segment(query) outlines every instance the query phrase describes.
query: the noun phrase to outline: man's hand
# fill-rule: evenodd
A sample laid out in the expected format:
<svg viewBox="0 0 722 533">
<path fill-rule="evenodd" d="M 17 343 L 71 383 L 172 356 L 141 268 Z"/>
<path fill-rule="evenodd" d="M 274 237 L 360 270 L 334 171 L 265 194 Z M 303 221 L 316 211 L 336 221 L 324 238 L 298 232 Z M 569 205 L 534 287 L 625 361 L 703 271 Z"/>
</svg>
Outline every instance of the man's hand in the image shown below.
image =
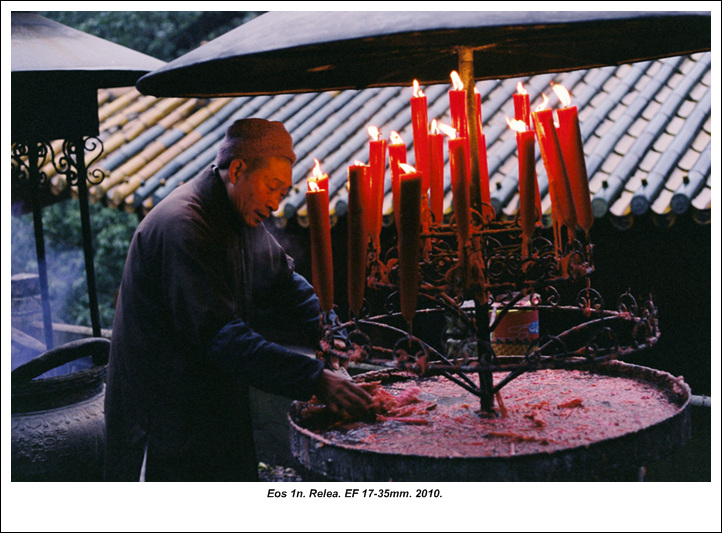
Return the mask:
<svg viewBox="0 0 722 533">
<path fill-rule="evenodd" d="M 324 369 L 319 387 L 318 396 L 334 413 L 345 412 L 357 418 L 366 419 L 374 416 L 371 407 L 372 398 L 367 392 L 339 373 Z"/>
</svg>

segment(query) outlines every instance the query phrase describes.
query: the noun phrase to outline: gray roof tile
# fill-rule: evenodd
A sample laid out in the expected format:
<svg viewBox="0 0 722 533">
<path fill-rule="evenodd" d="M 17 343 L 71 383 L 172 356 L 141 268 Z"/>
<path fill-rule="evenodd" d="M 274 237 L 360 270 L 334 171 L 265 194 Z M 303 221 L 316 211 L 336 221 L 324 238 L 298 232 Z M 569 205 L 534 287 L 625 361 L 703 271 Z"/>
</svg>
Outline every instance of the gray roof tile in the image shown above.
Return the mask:
<svg viewBox="0 0 722 533">
<path fill-rule="evenodd" d="M 650 211 L 668 224 L 678 215 L 689 213 L 698 223 L 709 223 L 711 203 L 711 121 L 710 115 L 711 53 L 705 53 L 562 73 L 477 82 L 482 98 L 483 131 L 486 137 L 492 201 L 499 218 L 512 218 L 518 208 L 516 139 L 505 120 L 514 115 L 512 96 L 519 81 L 529 93 L 533 110 L 547 94 L 553 107 L 559 103 L 550 86 L 552 82 L 565 84 L 578 108 L 595 217 L 608 216 L 620 230 L 630 226 L 634 218 Z M 345 213 L 347 167 L 356 160 L 368 162 L 368 126 L 377 126 L 387 140 L 392 131 L 397 131 L 407 144 L 407 161 L 415 164 L 409 100 L 412 92 L 411 86 L 374 89 L 220 99 L 149 98 L 141 96 L 135 89 L 101 90 L 99 94 L 101 139 L 106 152 L 94 166 L 105 170 L 108 177 L 94 191 L 93 200 L 144 214 L 181 183 L 189 181 L 214 160 L 217 147 L 228 125 L 238 118 L 254 116 L 283 121 L 293 136 L 298 159 L 294 169 L 294 187 L 273 218 L 281 226 L 293 218 L 305 226 L 305 182 L 317 158 L 330 178 L 332 222 Z M 449 124 L 448 93 L 451 84 L 422 87 L 427 97 L 429 122 L 433 119 Z M 544 210 L 551 209 L 546 172 L 537 148 L 537 174 Z M 392 224 L 389 171 L 387 167 L 384 223 Z M 445 153 L 446 215 L 452 211 L 448 157 Z M 60 178 L 51 180 L 57 192 L 67 187 Z"/>
</svg>

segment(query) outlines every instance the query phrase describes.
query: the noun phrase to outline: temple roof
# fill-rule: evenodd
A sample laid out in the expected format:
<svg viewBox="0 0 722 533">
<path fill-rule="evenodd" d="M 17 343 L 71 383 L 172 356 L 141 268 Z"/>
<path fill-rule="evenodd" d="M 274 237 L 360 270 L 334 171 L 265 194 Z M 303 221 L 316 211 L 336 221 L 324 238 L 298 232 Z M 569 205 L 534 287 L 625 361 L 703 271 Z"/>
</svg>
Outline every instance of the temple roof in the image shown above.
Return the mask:
<svg viewBox="0 0 722 533">
<path fill-rule="evenodd" d="M 512 95 L 520 81 L 529 93 L 533 110 L 542 100 L 542 92 L 549 98 L 551 107 L 560 106 L 550 84 L 564 84 L 578 109 L 595 218 L 608 217 L 620 230 L 630 226 L 635 217 L 650 216 L 663 227 L 672 224 L 677 216 L 689 216 L 702 225 L 710 222 L 711 203 L 711 52 L 706 52 L 622 65 L 505 79 L 477 81 L 476 87 L 481 94 L 483 127 L 486 140 L 492 204 L 499 219 L 514 218 L 518 205 L 516 137 L 505 120 L 514 116 Z M 159 98 L 141 95 L 135 88 L 99 90 L 100 137 L 105 151 L 88 169 L 100 169 L 107 175 L 102 182 L 91 187 L 91 200 L 112 207 L 145 214 L 180 184 L 191 180 L 213 162 L 226 128 L 238 118 L 259 117 L 283 122 L 293 137 L 297 159 L 293 173 L 294 187 L 272 218 L 280 228 L 293 218 L 302 226 L 308 225 L 304 190 L 316 158 L 330 178 L 330 210 L 333 224 L 345 214 L 347 167 L 357 160 L 368 163 L 368 126 L 376 126 L 388 141 L 391 131 L 398 132 L 408 147 L 407 162 L 415 164 L 410 106 L 412 87 L 386 87 L 328 92 L 220 98 Z M 428 102 L 428 117 L 450 125 L 448 84 L 422 86 Z M 537 148 L 537 173 L 544 211 L 548 214 L 551 208 L 547 175 Z M 453 210 L 448 159 L 445 148 L 445 215 Z M 384 224 L 393 223 L 390 174 L 387 168 Z M 63 176 L 45 168 L 54 191 L 59 194 L 66 188 Z"/>
</svg>

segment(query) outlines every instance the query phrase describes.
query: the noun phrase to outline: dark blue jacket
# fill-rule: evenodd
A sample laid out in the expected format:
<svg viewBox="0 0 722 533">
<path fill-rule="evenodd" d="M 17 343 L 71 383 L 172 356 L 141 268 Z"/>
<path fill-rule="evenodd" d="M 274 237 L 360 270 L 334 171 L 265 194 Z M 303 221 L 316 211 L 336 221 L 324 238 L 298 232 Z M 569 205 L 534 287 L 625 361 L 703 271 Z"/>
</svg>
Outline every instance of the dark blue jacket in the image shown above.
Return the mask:
<svg viewBox="0 0 722 533">
<path fill-rule="evenodd" d="M 318 339 L 319 304 L 310 284 L 294 271 L 293 261 L 263 226 L 248 228 L 234 210 L 222 182 L 208 170 L 196 179 L 176 189 L 144 218 L 132 239 L 122 279 L 113 325 L 105 405 L 106 433 L 106 480 L 138 480 L 146 444 L 147 448 L 146 480 L 257 480 L 248 395 L 248 385 L 294 399 L 308 399 L 314 394 L 323 369 L 322 362 L 289 350 L 258 333 L 272 322 L 286 330 L 296 328 L 313 344 Z"/>
</svg>

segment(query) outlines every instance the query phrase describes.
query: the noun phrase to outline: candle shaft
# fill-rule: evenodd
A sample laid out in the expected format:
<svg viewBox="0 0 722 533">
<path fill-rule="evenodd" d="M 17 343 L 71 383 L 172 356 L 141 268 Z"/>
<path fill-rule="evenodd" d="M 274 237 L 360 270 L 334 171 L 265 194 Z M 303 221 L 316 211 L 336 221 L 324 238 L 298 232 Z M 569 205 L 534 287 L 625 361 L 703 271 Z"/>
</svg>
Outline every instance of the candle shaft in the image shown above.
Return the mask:
<svg viewBox="0 0 722 533">
<path fill-rule="evenodd" d="M 559 122 L 558 135 L 564 163 L 567 171 L 574 200 L 578 224 L 587 234 L 593 223 L 588 177 L 586 167 L 581 134 L 576 106 L 556 110 Z"/>
<path fill-rule="evenodd" d="M 370 141 L 369 150 L 369 162 L 371 178 L 371 186 L 372 206 L 371 210 L 373 214 L 372 218 L 373 222 L 369 231 L 375 244 L 378 245 L 382 223 L 382 213 L 384 192 L 386 165 L 386 141 L 382 139 L 375 141 Z"/>
<path fill-rule="evenodd" d="M 452 182 L 453 202 L 460 248 L 466 244 L 470 236 L 470 215 L 469 192 L 469 179 L 468 158 L 466 154 L 466 138 L 462 137 L 448 140 L 448 146 Z"/>
<path fill-rule="evenodd" d="M 551 108 L 532 113 L 533 119 L 542 157 L 548 176 L 552 200 L 552 207 L 555 214 L 571 234 L 575 231 L 577 222 L 576 213 L 572 194 L 558 139 Z"/>
<path fill-rule="evenodd" d="M 444 159 L 443 154 L 444 138 L 443 134 L 429 134 L 430 154 L 430 203 L 431 209 L 435 223 L 440 224 L 443 222 L 443 202 L 444 196 L 443 181 Z"/>
<path fill-rule="evenodd" d="M 524 122 L 528 128 L 532 128 L 531 119 L 530 96 L 526 93 L 515 93 L 513 96 L 513 100 L 515 112 L 515 119 Z"/>
<path fill-rule="evenodd" d="M 519 219 L 523 234 L 527 241 L 533 234 L 537 218 L 535 193 L 536 189 L 535 163 L 534 142 L 534 131 L 517 132 L 518 161 L 519 171 Z"/>
<path fill-rule="evenodd" d="M 348 168 L 348 248 L 347 252 L 348 278 L 348 291 L 349 309 L 358 318 L 363 302 L 366 280 L 366 270 L 368 243 L 368 233 L 365 227 L 364 206 L 364 198 L 368 196 L 365 190 L 368 184 L 368 166 L 353 165 Z"/>
<path fill-rule="evenodd" d="M 422 177 L 422 193 L 428 191 L 429 187 L 429 152 L 428 129 L 428 121 L 427 100 L 426 96 L 411 97 L 412 124 L 414 143 L 415 164 Z"/>
<path fill-rule="evenodd" d="M 399 218 L 400 206 L 399 199 L 400 201 L 399 181 L 400 177 L 403 172 L 398 163 L 407 163 L 406 155 L 407 151 L 405 143 L 388 144 L 389 160 L 389 165 L 391 170 L 392 186 L 392 199 L 394 215 L 396 226 L 398 229 L 400 221 Z"/>
<path fill-rule="evenodd" d="M 329 213 L 329 198 L 327 190 L 321 189 L 317 191 L 308 191 L 306 195 L 311 243 L 312 269 L 312 282 L 322 310 L 327 313 L 333 309 L 334 297 L 334 285 Z"/>
<path fill-rule="evenodd" d="M 466 89 L 460 90 L 449 90 L 450 114 L 452 125 L 457 131 L 457 137 L 468 137 L 468 116 L 467 93 Z"/>
<path fill-rule="evenodd" d="M 399 286 L 401 302 L 401 314 L 408 324 L 412 322 L 415 315 L 418 295 L 419 281 L 420 236 L 421 216 L 421 200 L 422 178 L 419 172 L 402 175 L 400 182 L 400 200 L 401 208 L 398 238 L 399 270 Z"/>
</svg>

